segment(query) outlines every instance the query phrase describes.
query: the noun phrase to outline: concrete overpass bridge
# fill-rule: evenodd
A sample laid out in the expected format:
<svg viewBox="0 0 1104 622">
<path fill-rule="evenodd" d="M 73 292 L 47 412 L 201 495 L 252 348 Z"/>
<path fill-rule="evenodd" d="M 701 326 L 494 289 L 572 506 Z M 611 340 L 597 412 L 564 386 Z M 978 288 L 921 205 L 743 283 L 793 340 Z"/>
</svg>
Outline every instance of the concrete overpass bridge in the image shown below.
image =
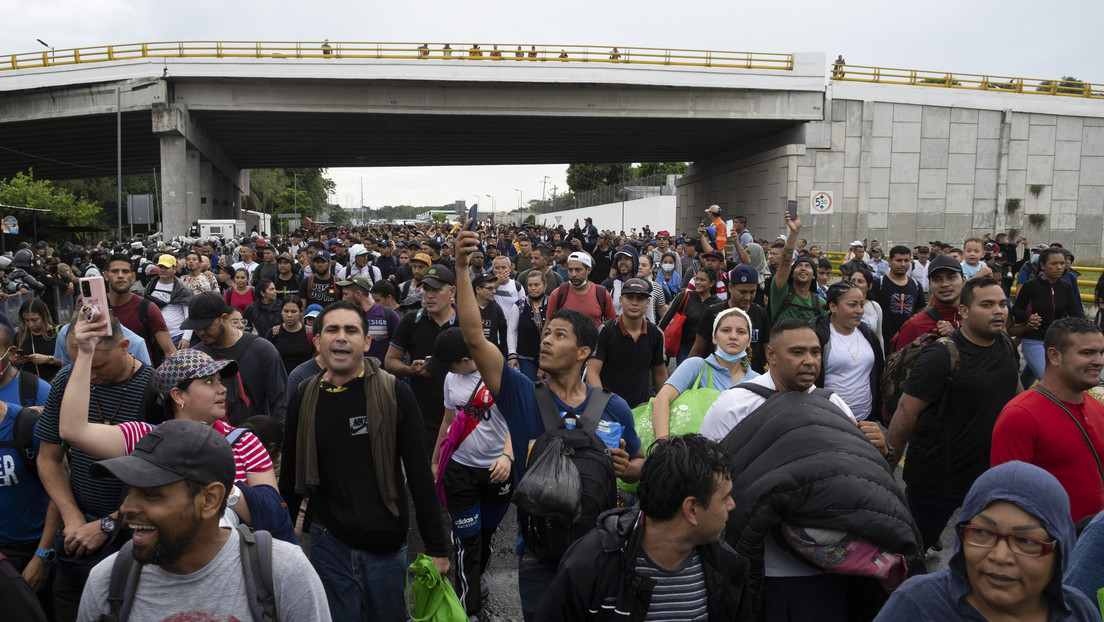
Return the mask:
<svg viewBox="0 0 1104 622">
<path fill-rule="evenodd" d="M 834 190 L 836 213 L 809 218 L 808 238 L 835 246 L 868 234 L 884 240 L 958 239 L 972 229 L 1013 227 L 1030 214 L 1046 214 L 1028 235 L 1058 239 L 1078 249 L 1078 256 L 1100 256 L 1104 189 L 1104 86 L 1059 84 L 1028 80 L 845 67 L 826 75 L 824 54 L 774 54 L 569 46 L 468 45 L 436 43 L 362 44 L 182 42 L 39 52 L 0 58 L 0 178 L 33 167 L 39 176 L 53 178 L 115 174 L 116 110 L 121 110 L 124 173 L 161 171 L 166 233 L 176 235 L 196 218 L 235 215 L 251 168 L 495 164 L 681 160 L 695 162 L 679 189 L 680 228 L 696 225 L 702 207 L 718 202 L 730 216 L 742 212 L 763 235 L 776 231 L 787 199 L 806 204 L 811 190 Z M 1004 207 L 1009 198 L 1023 198 L 1018 216 Z M 1042 184 L 1039 196 L 1023 196 Z"/>
</svg>

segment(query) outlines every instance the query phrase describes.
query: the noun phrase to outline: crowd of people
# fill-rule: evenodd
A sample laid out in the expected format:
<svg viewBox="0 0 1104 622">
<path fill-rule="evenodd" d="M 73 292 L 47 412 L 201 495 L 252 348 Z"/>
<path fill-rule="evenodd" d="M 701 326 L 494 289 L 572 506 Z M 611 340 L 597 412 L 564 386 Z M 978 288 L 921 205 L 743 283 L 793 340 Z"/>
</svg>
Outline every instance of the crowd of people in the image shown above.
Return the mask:
<svg viewBox="0 0 1104 622">
<path fill-rule="evenodd" d="M 518 595 L 525 620 L 1099 620 L 1104 546 L 1095 517 L 1104 507 L 1104 405 L 1095 398 L 1104 368 L 1104 276 L 1086 313 L 1069 250 L 1001 234 L 907 246 L 855 240 L 838 265 L 803 237 L 801 216 L 756 225 L 785 232 L 771 241 L 713 205 L 693 233 L 599 230 L 589 218 L 554 228 L 473 223 L 364 226 L 229 239 L 192 237 L 27 245 L 0 259 L 2 297 L 33 292 L 14 318 L 0 317 L 0 606 L 16 620 L 180 619 L 403 620 L 412 531 L 471 621 L 483 616 L 493 539 L 512 504 L 517 508 Z M 940 571 L 944 532 L 956 511 L 954 552 Z"/>
</svg>

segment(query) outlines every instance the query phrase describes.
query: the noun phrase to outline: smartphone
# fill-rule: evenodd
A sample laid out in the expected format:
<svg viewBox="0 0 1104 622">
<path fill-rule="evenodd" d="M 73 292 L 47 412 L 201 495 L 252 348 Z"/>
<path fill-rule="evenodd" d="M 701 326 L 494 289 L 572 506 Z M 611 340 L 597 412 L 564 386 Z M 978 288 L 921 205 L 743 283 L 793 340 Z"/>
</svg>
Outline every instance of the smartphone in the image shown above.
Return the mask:
<svg viewBox="0 0 1104 622">
<path fill-rule="evenodd" d="M 468 217 L 470 222 L 465 230 L 471 231 L 475 231 L 476 229 L 478 210 L 478 204 L 473 204 L 468 212 Z"/>
<path fill-rule="evenodd" d="M 790 220 L 797 220 L 797 201 L 789 201 L 787 207 L 787 212 Z"/>
<path fill-rule="evenodd" d="M 79 279 L 80 290 L 83 300 L 83 305 L 80 311 L 86 321 L 91 323 L 96 321 L 101 317 L 100 313 L 107 313 L 108 307 L 108 301 L 106 293 L 105 282 L 102 277 L 87 277 Z M 111 336 L 112 332 L 110 321 L 99 335 L 103 336 Z"/>
</svg>

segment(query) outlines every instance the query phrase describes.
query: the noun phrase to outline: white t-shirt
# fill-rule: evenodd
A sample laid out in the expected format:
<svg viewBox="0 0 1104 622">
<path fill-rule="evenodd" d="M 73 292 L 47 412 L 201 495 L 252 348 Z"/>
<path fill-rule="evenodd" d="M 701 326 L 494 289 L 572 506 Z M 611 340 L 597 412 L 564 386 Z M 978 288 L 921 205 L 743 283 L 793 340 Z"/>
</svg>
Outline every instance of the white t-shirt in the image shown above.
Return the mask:
<svg viewBox="0 0 1104 622">
<path fill-rule="evenodd" d="M 218 553 L 206 566 L 191 574 L 176 575 L 154 565 L 143 565 L 130 612 L 130 620 L 227 620 L 252 621 L 240 556 L 240 535 L 234 530 Z M 299 547 L 286 542 L 272 539 L 272 576 L 276 608 L 280 620 L 331 620 L 326 596 L 319 577 Z M 110 576 L 116 553 L 103 560 L 92 569 L 80 603 L 78 622 L 92 622 L 110 610 L 107 600 Z"/>
<path fill-rule="evenodd" d="M 188 316 L 188 307 L 181 304 L 168 304 L 160 309 L 166 323 L 170 336 L 182 335 L 181 324 Z M 169 303 L 175 282 L 167 284 L 157 281 L 153 290 L 151 291 L 150 296 L 166 303 Z M 188 331 L 186 337 L 190 338 L 192 331 Z"/>
<path fill-rule="evenodd" d="M 525 294 L 524 289 L 513 280 L 509 280 L 504 284 L 498 285 L 495 296 L 495 300 L 503 310 L 504 314 L 509 314 L 509 307 L 513 306 L 516 312 L 519 308 L 520 301 L 524 300 Z"/>
<path fill-rule="evenodd" d="M 859 420 L 865 419 L 870 413 L 873 403 L 873 395 L 869 380 L 869 374 L 875 362 L 875 353 L 865 338 L 857 328 L 849 335 L 843 335 L 830 325 L 830 346 L 825 367 L 825 388 L 830 389 L 840 396 Z"/>
<path fill-rule="evenodd" d="M 463 465 L 475 468 L 489 468 L 499 456 L 503 455 L 507 431 L 507 425 L 491 394 L 485 385 L 481 385 L 470 405 L 465 412 L 464 408 L 481 378 L 478 372 L 462 375 L 449 372 L 446 376 L 444 386 L 444 408 L 456 411 L 456 417 L 468 417 L 477 425 L 454 452 L 452 459 Z"/>
<path fill-rule="evenodd" d="M 723 392 L 709 409 L 703 421 L 701 434 L 710 439 L 719 442 L 742 420 L 767 400 L 751 391 L 734 388 Z M 792 553 L 784 550 L 775 542 L 773 537 L 769 536 L 764 539 L 764 560 L 765 576 L 772 577 L 809 576 L 824 574 L 821 570 L 815 569 L 795 558 Z M 769 372 L 746 382 L 777 390 L 771 373 Z M 834 393 L 829 400 L 854 420 L 854 416 L 846 403 L 839 395 Z M 807 392 L 811 392 L 816 388 L 811 386 Z"/>
</svg>

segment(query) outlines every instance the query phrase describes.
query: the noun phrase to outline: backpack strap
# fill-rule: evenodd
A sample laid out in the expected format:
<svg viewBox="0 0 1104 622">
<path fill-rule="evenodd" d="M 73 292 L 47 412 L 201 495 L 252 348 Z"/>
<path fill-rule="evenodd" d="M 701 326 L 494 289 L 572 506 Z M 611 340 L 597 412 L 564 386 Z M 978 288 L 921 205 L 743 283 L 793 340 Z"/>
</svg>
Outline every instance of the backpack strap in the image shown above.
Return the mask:
<svg viewBox="0 0 1104 622">
<path fill-rule="evenodd" d="M 249 606 L 253 619 L 259 622 L 274 622 L 278 620 L 274 596 L 272 568 L 272 538 L 269 532 L 261 530 L 255 532 L 242 522 L 236 527 L 240 535 L 240 557 Z"/>
<path fill-rule="evenodd" d="M 943 317 L 937 309 L 935 309 L 934 305 L 930 305 L 924 309 L 924 313 L 930 317 L 934 321 L 938 324 L 938 322 L 943 321 Z"/>
<path fill-rule="evenodd" d="M 37 465 L 35 460 L 34 439 L 34 430 L 42 411 L 32 408 L 23 407 L 15 416 L 12 445 L 27 469 L 37 477 Z M 0 443 L 1 448 L 8 443 Z"/>
<path fill-rule="evenodd" d="M 33 406 L 37 400 L 38 385 L 39 377 L 27 371 L 20 371 L 18 387 L 20 402 L 22 406 Z"/>
<path fill-rule="evenodd" d="M 237 342 L 228 352 L 226 356 L 227 359 L 238 361 L 254 340 L 259 337 L 253 333 L 243 333 Z"/>
<path fill-rule="evenodd" d="M 111 569 L 107 599 L 110 612 L 99 618 L 99 622 L 127 622 L 140 575 L 142 565 L 135 560 L 132 553 L 133 546 L 132 542 L 128 540 L 117 553 Z"/>
<path fill-rule="evenodd" d="M 535 383 L 534 392 L 542 422 L 546 431 L 550 431 L 563 428 L 564 424 L 562 419 L 559 415 L 559 410 L 555 402 L 554 397 L 546 381 Z"/>
<path fill-rule="evenodd" d="M 240 439 L 248 429 L 243 427 L 236 427 L 228 433 L 225 437 L 231 447 L 233 447 Z"/>
<path fill-rule="evenodd" d="M 586 405 L 577 423 L 577 428 L 585 430 L 589 432 L 595 432 L 598 428 L 598 424 L 605 409 L 614 394 L 608 389 L 604 387 L 593 387 L 588 397 Z"/>
<path fill-rule="evenodd" d="M 734 389 L 742 389 L 750 391 L 766 399 L 768 399 L 779 392 L 761 385 L 745 382 L 743 382 L 732 387 Z"/>
</svg>

